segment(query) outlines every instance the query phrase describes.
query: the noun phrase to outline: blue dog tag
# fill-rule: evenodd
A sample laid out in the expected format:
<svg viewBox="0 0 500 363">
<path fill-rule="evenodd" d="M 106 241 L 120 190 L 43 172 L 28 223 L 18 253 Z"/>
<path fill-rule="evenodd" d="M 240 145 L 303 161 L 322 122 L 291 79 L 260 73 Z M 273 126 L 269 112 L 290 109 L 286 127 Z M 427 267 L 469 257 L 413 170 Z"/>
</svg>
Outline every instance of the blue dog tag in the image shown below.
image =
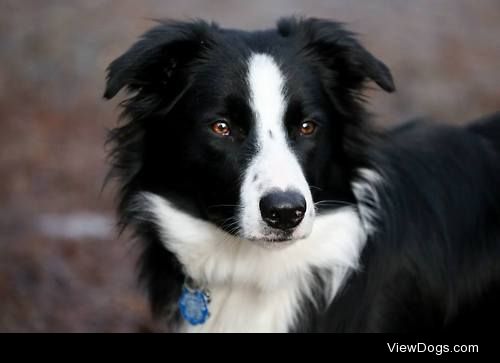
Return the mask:
<svg viewBox="0 0 500 363">
<path fill-rule="evenodd" d="M 204 291 L 200 290 L 194 290 L 184 286 L 179 300 L 179 306 L 180 312 L 182 316 L 186 321 L 192 325 L 196 325 L 203 324 L 207 320 L 209 316 L 208 303 L 208 296 Z"/>
</svg>

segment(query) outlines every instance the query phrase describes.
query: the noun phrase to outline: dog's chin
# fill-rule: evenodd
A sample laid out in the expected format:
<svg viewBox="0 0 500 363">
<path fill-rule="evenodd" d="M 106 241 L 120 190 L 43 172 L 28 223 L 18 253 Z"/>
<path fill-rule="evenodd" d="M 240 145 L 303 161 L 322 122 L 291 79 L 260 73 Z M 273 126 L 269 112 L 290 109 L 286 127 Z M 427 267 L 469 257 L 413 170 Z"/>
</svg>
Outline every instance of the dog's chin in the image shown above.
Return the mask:
<svg viewBox="0 0 500 363">
<path fill-rule="evenodd" d="M 297 242 L 297 241 L 305 238 L 305 236 L 301 237 L 296 237 L 292 235 L 276 236 L 270 235 L 272 236 L 267 236 L 255 237 L 251 236 L 244 238 L 247 240 L 257 245 L 266 249 L 282 249 L 290 246 Z"/>
<path fill-rule="evenodd" d="M 260 247 L 271 250 L 283 249 L 290 246 L 296 242 L 297 240 L 292 239 L 284 240 L 278 240 L 268 239 L 270 240 L 262 239 L 254 239 L 250 241 Z"/>
</svg>

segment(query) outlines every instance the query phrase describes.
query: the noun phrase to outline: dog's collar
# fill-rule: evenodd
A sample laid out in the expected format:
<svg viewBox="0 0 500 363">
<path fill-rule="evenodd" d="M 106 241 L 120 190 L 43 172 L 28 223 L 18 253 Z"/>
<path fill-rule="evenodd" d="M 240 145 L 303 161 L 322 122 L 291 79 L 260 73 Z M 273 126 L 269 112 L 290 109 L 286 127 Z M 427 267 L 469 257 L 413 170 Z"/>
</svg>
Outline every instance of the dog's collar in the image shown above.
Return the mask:
<svg viewBox="0 0 500 363">
<path fill-rule="evenodd" d="M 181 315 L 190 325 L 200 325 L 206 322 L 210 315 L 209 309 L 210 297 L 209 289 L 197 283 L 191 278 L 186 276 L 182 289 L 178 304 Z"/>
</svg>

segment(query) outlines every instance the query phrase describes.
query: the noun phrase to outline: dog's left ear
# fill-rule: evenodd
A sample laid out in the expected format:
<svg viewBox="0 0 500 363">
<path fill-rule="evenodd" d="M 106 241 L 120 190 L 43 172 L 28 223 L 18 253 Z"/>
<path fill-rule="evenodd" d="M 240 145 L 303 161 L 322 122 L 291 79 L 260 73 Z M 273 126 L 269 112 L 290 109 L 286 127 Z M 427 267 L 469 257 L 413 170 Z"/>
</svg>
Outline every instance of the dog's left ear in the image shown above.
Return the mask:
<svg viewBox="0 0 500 363">
<path fill-rule="evenodd" d="M 356 39 L 354 34 L 346 30 L 340 23 L 327 20 L 312 18 L 304 19 L 286 18 L 278 21 L 278 32 L 284 36 L 294 35 L 301 37 L 306 51 L 324 64 L 333 72 L 336 82 L 351 89 L 360 89 L 366 80 L 371 80 L 388 93 L 395 91 L 395 85 L 390 71 L 387 66 L 365 49 Z"/>
</svg>

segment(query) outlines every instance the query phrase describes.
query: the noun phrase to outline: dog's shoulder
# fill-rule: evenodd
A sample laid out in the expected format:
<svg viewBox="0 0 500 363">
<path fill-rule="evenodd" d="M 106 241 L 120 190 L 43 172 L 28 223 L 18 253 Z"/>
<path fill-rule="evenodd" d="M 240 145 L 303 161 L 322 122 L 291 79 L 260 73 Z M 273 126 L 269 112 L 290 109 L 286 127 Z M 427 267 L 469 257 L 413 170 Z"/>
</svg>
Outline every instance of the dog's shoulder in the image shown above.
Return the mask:
<svg viewBox="0 0 500 363">
<path fill-rule="evenodd" d="M 367 243 L 361 258 L 361 269 L 355 273 L 329 309 L 324 320 L 325 330 L 346 331 L 451 331 L 496 326 L 499 322 L 494 304 L 500 300 L 500 269 L 497 262 L 500 258 L 500 159 L 498 152 L 500 116 L 494 115 L 460 127 L 440 124 L 420 119 L 399 125 L 387 131 L 373 151 L 373 162 L 383 179 L 377 188 L 377 213 L 379 222 Z"/>
</svg>

